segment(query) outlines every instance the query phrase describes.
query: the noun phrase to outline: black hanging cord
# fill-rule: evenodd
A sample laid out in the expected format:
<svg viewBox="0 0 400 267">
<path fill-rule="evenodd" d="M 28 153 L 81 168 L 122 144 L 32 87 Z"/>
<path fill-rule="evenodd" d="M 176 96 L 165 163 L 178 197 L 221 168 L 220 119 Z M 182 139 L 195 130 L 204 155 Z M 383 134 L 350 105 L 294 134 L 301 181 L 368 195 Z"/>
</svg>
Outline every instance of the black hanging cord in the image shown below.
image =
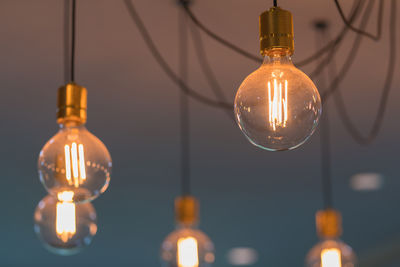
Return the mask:
<svg viewBox="0 0 400 267">
<path fill-rule="evenodd" d="M 191 19 L 194 24 L 210 37 L 212 38 L 223 45 L 231 49 L 241 55 L 250 59 L 256 62 L 262 63 L 263 59 L 259 56 L 254 55 L 250 53 L 230 42 L 215 33 L 209 29 L 202 23 L 201 23 L 191 10 L 189 6 L 187 5 L 183 6 L 185 10 Z"/>
<path fill-rule="evenodd" d="M 345 77 L 348 73 L 355 59 L 360 47 L 361 43 L 363 40 L 363 35 L 357 35 L 352 47 L 338 75 L 337 74 L 330 84 L 328 89 L 321 94 L 323 104 L 334 92 L 338 90 L 340 84 Z M 373 4 L 375 0 L 370 0 L 366 9 L 365 13 L 364 13 L 360 23 L 360 29 L 364 29 L 366 26 L 370 16 L 370 12 L 372 11 Z"/>
<path fill-rule="evenodd" d="M 70 80 L 70 16 L 70 0 L 64 0 L 64 38 L 63 42 L 64 46 L 64 80 L 65 84 L 69 82 Z"/>
<path fill-rule="evenodd" d="M 76 25 L 76 0 L 72 0 L 72 17 L 71 21 L 72 25 L 71 30 L 71 54 L 70 73 L 70 81 L 73 82 L 75 81 L 75 46 L 76 40 L 75 42 L 76 36 L 76 29 L 75 31 Z"/>
<path fill-rule="evenodd" d="M 335 54 L 338 52 L 339 48 L 343 43 L 342 41 L 346 35 L 349 31 L 349 28 L 346 26 L 344 26 L 341 32 L 335 40 L 335 41 L 326 52 L 327 52 L 327 54 L 324 59 L 320 60 L 320 62 L 314 69 L 310 74 L 309 77 L 312 79 L 317 76 L 323 71 L 324 71 L 327 66 L 330 62 Z M 363 6 L 365 2 L 363 1 L 361 2 L 354 2 L 351 13 L 349 17 L 349 21 L 354 21 L 362 11 Z M 324 47 L 328 47 L 325 44 Z M 368 8 L 365 12 L 367 12 Z"/>
<path fill-rule="evenodd" d="M 277 0 L 274 0 L 273 3 L 274 7 L 277 7 L 278 5 Z"/>
<path fill-rule="evenodd" d="M 197 27 L 194 27 L 192 23 L 190 26 L 192 39 L 198 60 L 203 73 L 207 81 L 215 96 L 219 101 L 224 102 L 228 101 L 218 81 L 217 77 L 214 72 L 209 63 L 207 58 L 207 54 L 199 31 Z M 232 110 L 226 110 L 227 115 L 234 121 L 234 118 Z"/>
<path fill-rule="evenodd" d="M 140 33 L 152 55 L 162 69 L 166 74 L 174 83 L 178 85 L 180 89 L 194 99 L 200 102 L 209 106 L 219 108 L 233 110 L 233 105 L 230 103 L 216 101 L 205 96 L 197 92 L 189 87 L 172 69 L 168 64 L 159 51 L 155 45 L 146 28 L 136 10 L 131 0 L 123 0 L 126 6 L 130 16 L 138 29 Z"/>
<path fill-rule="evenodd" d="M 189 100 L 187 94 L 186 95 L 182 89 L 180 95 L 180 106 L 179 110 L 180 118 L 180 130 L 181 166 L 181 193 L 183 196 L 190 195 L 190 150 L 190 115 Z M 180 11 L 179 18 L 179 38 L 179 68 L 180 76 L 183 82 L 187 82 L 188 72 L 188 41 L 187 22 L 185 14 Z M 186 4 L 182 2 L 181 4 Z"/>
<path fill-rule="evenodd" d="M 389 56 L 386 76 L 379 104 L 378 110 L 371 128 L 367 136 L 364 136 L 357 128 L 351 119 L 348 112 L 342 96 L 340 90 L 337 90 L 334 98 L 338 113 L 346 129 L 356 142 L 362 145 L 367 145 L 373 142 L 377 137 L 382 127 L 386 111 L 395 71 L 396 65 L 397 48 L 396 39 L 397 9 L 396 4 L 396 0 L 392 0 L 391 3 L 390 25 L 389 50 Z M 336 74 L 335 64 L 332 61 L 332 75 Z"/>
<path fill-rule="evenodd" d="M 336 6 L 341 18 L 347 27 L 358 34 L 362 35 L 376 41 L 380 40 L 381 36 L 382 21 L 383 15 L 383 0 L 380 1 L 379 9 L 378 14 L 378 18 L 377 31 L 376 35 L 373 35 L 367 32 L 362 29 L 355 28 L 352 24 L 352 23 L 347 20 L 344 14 L 343 10 L 340 5 L 339 0 L 334 0 Z"/>
<path fill-rule="evenodd" d="M 324 209 L 328 209 L 333 207 L 333 196 L 332 179 L 331 156 L 331 151 L 330 130 L 329 123 L 328 110 L 327 106 L 324 106 L 324 111 L 321 118 L 319 134 L 320 138 L 321 167 L 321 175 L 322 189 L 323 203 Z M 326 34 L 326 30 L 328 26 L 325 21 L 319 21 L 314 23 L 314 26 L 317 34 L 316 39 L 317 46 L 322 43 L 325 39 Z M 318 84 L 319 88 L 326 88 L 326 85 L 324 73 L 318 76 Z"/>
</svg>

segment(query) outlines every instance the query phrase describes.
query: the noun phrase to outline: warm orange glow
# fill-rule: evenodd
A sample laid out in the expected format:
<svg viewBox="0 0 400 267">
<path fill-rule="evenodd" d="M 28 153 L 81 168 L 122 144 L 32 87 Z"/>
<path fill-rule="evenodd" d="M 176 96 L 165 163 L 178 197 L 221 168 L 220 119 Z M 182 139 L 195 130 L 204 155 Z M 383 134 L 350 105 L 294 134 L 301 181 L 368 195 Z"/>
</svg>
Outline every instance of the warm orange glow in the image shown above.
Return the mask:
<svg viewBox="0 0 400 267">
<path fill-rule="evenodd" d="M 275 132 L 277 127 L 285 127 L 288 119 L 288 82 L 286 79 L 283 83 L 274 78 L 272 86 L 270 81 L 268 81 L 268 88 L 269 110 L 269 123 Z"/>
<path fill-rule="evenodd" d="M 333 248 L 329 248 L 331 249 L 323 249 L 321 253 L 321 267 L 342 267 L 341 260 L 341 252 L 339 249 Z"/>
<path fill-rule="evenodd" d="M 177 255 L 178 267 L 198 267 L 199 263 L 198 254 L 198 246 L 197 241 L 195 238 L 191 237 L 186 237 L 188 238 L 180 238 L 177 243 Z"/>
<path fill-rule="evenodd" d="M 59 201 L 56 205 L 56 232 L 58 237 L 65 243 L 75 235 L 76 231 L 76 210 L 75 203 L 72 202 L 74 194 L 72 191 L 65 191 L 58 194 Z"/>
<path fill-rule="evenodd" d="M 83 183 L 86 178 L 85 162 L 84 153 L 84 148 L 82 144 L 77 145 L 74 141 L 71 146 L 65 145 L 64 149 L 65 153 L 65 158 L 66 178 L 69 185 L 74 185 L 75 187 L 79 187 L 79 185 Z"/>
</svg>

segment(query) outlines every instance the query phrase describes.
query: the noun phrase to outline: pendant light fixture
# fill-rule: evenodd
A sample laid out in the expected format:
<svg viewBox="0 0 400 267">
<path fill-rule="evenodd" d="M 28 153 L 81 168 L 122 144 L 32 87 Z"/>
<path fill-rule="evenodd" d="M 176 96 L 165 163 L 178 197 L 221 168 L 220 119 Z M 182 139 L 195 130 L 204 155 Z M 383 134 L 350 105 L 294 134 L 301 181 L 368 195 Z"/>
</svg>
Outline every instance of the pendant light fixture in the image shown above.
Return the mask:
<svg viewBox="0 0 400 267">
<path fill-rule="evenodd" d="M 209 237 L 197 228 L 199 221 L 199 203 L 197 199 L 190 194 L 190 159 L 189 116 L 189 106 L 188 97 L 183 93 L 180 94 L 180 106 L 181 148 L 181 183 L 182 194 L 175 199 L 175 208 L 176 230 L 171 233 L 166 237 L 161 246 L 161 259 L 163 267 L 210 267 L 214 261 L 214 246 Z M 185 14 L 181 11 L 179 20 L 180 34 L 180 62 L 181 76 L 186 81 L 187 75 L 187 28 Z M 184 5 L 189 4 L 188 0 L 183 0 L 179 3 Z"/>
<path fill-rule="evenodd" d="M 57 112 L 57 122 L 59 125 L 59 132 L 54 136 L 45 144 L 40 153 L 38 163 L 38 167 L 40 179 L 47 191 L 56 198 L 65 191 L 72 192 L 72 202 L 85 202 L 93 200 L 106 190 L 109 184 L 112 165 L 110 154 L 104 144 L 95 136 L 88 131 L 85 126 L 87 118 L 87 89 L 75 83 L 74 77 L 75 43 L 76 0 L 72 0 L 71 63 L 70 82 L 58 89 Z"/>
<path fill-rule="evenodd" d="M 59 132 L 48 141 L 40 152 L 38 163 L 39 175 L 41 181 L 50 194 L 42 199 L 37 206 L 34 216 L 34 230 L 47 249 L 52 252 L 61 255 L 71 255 L 77 253 L 90 244 L 97 231 L 96 212 L 90 201 L 97 197 L 107 189 L 109 183 L 112 164 L 110 155 L 103 143 L 85 128 L 87 103 L 87 90 L 74 82 L 76 0 L 66 3 L 66 21 L 71 16 L 71 45 L 70 82 L 59 88 L 58 93 L 57 123 L 61 126 Z M 69 13 L 71 3 L 72 5 L 71 15 Z"/>
<path fill-rule="evenodd" d="M 308 253 L 305 261 L 306 267 L 354 267 L 357 263 L 357 258 L 352 248 L 339 239 L 342 234 L 342 217 L 339 211 L 333 209 L 333 193 L 331 167 L 331 156 L 328 109 L 326 107 L 320 129 L 321 164 L 322 191 L 324 208 L 316 213 L 316 224 L 317 234 L 320 240 Z M 314 26 L 317 32 L 324 34 L 327 27 L 326 21 L 317 21 Z M 323 88 L 325 83 L 321 74 L 320 82 Z"/>
<path fill-rule="evenodd" d="M 291 150 L 301 145 L 312 135 L 316 128 L 322 111 L 319 93 L 316 87 L 309 77 L 293 65 L 291 58 L 294 51 L 293 26 L 292 15 L 289 11 L 281 9 L 274 0 L 274 6 L 260 15 L 260 42 L 261 54 L 265 57 L 261 67 L 252 73 L 243 81 L 238 90 L 235 98 L 234 107 L 235 118 L 241 130 L 250 142 L 258 147 L 271 151 Z"/>
<path fill-rule="evenodd" d="M 320 239 L 320 242 L 313 247 L 309 252 L 306 258 L 306 267 L 352 267 L 356 266 L 357 258 L 351 247 L 339 239 L 342 233 L 342 218 L 339 212 L 331 208 L 328 208 L 317 212 L 316 217 L 317 232 Z"/>
</svg>

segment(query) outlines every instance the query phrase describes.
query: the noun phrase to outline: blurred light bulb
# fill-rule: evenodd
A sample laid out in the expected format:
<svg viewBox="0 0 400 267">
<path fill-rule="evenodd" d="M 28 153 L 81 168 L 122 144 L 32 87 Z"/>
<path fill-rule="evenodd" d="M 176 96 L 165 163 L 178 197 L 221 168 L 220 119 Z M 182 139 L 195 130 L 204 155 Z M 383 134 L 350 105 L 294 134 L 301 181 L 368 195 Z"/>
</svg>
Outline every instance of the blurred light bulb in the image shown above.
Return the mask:
<svg viewBox="0 0 400 267">
<path fill-rule="evenodd" d="M 69 191 L 73 192 L 73 197 L 72 202 L 81 202 L 90 201 L 97 197 L 106 190 L 109 184 L 112 165 L 111 158 L 107 149 L 101 141 L 87 130 L 84 125 L 86 121 L 86 89 L 75 84 L 67 84 L 66 86 L 59 89 L 59 109 L 57 114 L 60 127 L 59 132 L 48 141 L 42 149 L 39 156 L 38 165 L 40 179 L 43 184 L 50 194 L 56 197 L 61 192 Z"/>
<path fill-rule="evenodd" d="M 35 231 L 48 250 L 60 255 L 71 255 L 77 253 L 90 244 L 97 231 L 96 218 L 96 213 L 92 203 L 86 203 L 76 204 L 71 201 L 74 193 L 70 191 L 59 192 L 57 199 L 50 195 L 47 196 L 40 201 L 35 211 L 34 218 L 34 227 Z"/>
<path fill-rule="evenodd" d="M 351 247 L 347 245 L 340 240 L 336 239 L 325 239 L 320 242 L 315 246 L 311 249 L 306 258 L 306 266 L 309 267 L 352 267 L 356 266 L 357 259 Z"/>
<path fill-rule="evenodd" d="M 289 150 L 297 147 L 304 143 L 314 132 L 321 114 L 321 102 L 318 90 L 308 76 L 294 66 L 291 60 L 291 56 L 294 50 L 292 17 L 291 13 L 278 7 L 274 7 L 260 15 L 260 31 L 261 53 L 264 57 L 263 64 L 243 81 L 236 94 L 234 105 L 235 118 L 241 130 L 250 142 L 260 148 L 272 151 Z"/>
<path fill-rule="evenodd" d="M 175 203 L 175 209 L 177 225 L 177 229 L 166 237 L 161 247 L 161 252 L 162 266 L 167 267 L 211 267 L 211 266 L 215 259 L 214 252 L 214 245 L 206 234 L 196 228 L 198 221 L 199 202 L 194 197 L 187 195 L 176 198 Z"/>
<path fill-rule="evenodd" d="M 210 267 L 215 260 L 214 251 L 214 246 L 209 237 L 199 230 L 189 227 L 179 227 L 178 229 L 166 237 L 161 247 L 161 258 L 164 267 Z"/>
<path fill-rule="evenodd" d="M 274 151 L 294 149 L 304 143 L 312 134 L 316 128 L 321 114 L 321 103 L 319 93 L 312 81 L 292 64 L 288 51 L 277 50 L 265 57 L 264 62 L 261 67 L 247 77 L 239 88 L 235 100 L 235 116 L 240 128 L 250 142 L 259 147 L 268 150 Z"/>
</svg>

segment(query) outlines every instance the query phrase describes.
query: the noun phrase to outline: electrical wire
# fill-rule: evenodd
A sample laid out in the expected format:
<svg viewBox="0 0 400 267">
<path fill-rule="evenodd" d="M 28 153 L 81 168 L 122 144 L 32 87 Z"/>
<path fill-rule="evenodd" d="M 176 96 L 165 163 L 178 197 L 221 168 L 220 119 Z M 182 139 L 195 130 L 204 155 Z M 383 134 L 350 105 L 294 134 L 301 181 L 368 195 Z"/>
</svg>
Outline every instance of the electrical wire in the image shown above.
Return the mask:
<svg viewBox="0 0 400 267">
<path fill-rule="evenodd" d="M 256 62 L 261 63 L 263 62 L 261 56 L 257 56 L 250 53 L 230 42 L 220 36 L 212 31 L 208 28 L 202 23 L 199 20 L 193 13 L 188 5 L 184 6 L 183 6 L 185 10 L 195 25 L 210 37 L 218 42 L 234 51 L 239 54 L 243 56 Z"/>
<path fill-rule="evenodd" d="M 337 52 L 339 48 L 343 42 L 342 41 L 346 35 L 349 31 L 348 27 L 344 26 L 341 32 L 335 40 L 337 40 L 330 47 L 330 49 L 326 51 L 328 53 L 326 57 L 322 60 L 320 62 L 310 74 L 309 77 L 312 79 L 320 74 L 325 68 L 329 63 L 333 57 Z M 366 2 L 358 2 L 354 1 L 354 2 L 351 13 L 349 17 L 349 21 L 354 21 L 358 16 L 361 13 L 363 5 Z"/>
<path fill-rule="evenodd" d="M 222 102 L 227 102 L 227 99 L 210 65 L 207 58 L 207 54 L 199 31 L 197 27 L 193 27 L 193 24 L 190 25 L 192 39 L 196 52 L 197 58 L 200 64 L 200 66 L 205 77 L 216 98 L 217 99 Z M 226 110 L 227 115 L 234 121 L 233 110 Z"/>
<path fill-rule="evenodd" d="M 340 84 L 346 76 L 350 69 L 358 53 L 361 44 L 363 40 L 363 35 L 356 35 L 356 37 L 352 47 L 338 75 L 336 75 L 330 85 L 328 90 L 324 91 L 321 95 L 322 101 L 324 104 L 328 99 L 334 92 L 338 90 Z M 365 13 L 364 13 L 360 23 L 360 28 L 363 29 L 365 28 L 372 10 L 374 0 L 370 0 L 366 9 Z"/>
<path fill-rule="evenodd" d="M 190 195 L 190 155 L 191 157 L 190 148 L 190 113 L 189 100 L 187 94 L 186 95 L 182 89 L 179 96 L 180 103 L 179 107 L 180 129 L 180 135 L 181 163 L 181 193 L 183 196 Z M 186 15 L 182 12 L 180 12 L 178 21 L 179 33 L 178 37 L 179 45 L 179 71 L 182 81 L 187 82 L 188 76 L 188 35 L 187 20 Z"/>
<path fill-rule="evenodd" d="M 172 69 L 163 57 L 155 45 L 148 31 L 140 17 L 137 12 L 131 0 L 124 0 L 128 13 L 138 29 L 149 50 L 154 58 L 166 74 L 173 82 L 179 86 L 179 88 L 189 96 L 198 101 L 209 106 L 214 107 L 225 109 L 233 110 L 233 104 L 214 100 L 197 92 L 189 87 Z"/>
<path fill-rule="evenodd" d="M 189 6 L 183 6 L 185 10 L 195 25 L 210 37 L 225 46 L 247 58 L 259 63 L 262 63 L 263 59 L 258 56 L 252 54 L 246 51 L 215 33 L 204 25 L 194 14 L 191 10 Z M 298 61 L 294 63 L 296 66 L 301 67 L 311 63 L 318 59 L 326 53 L 330 51 L 332 47 L 336 45 L 342 41 L 344 36 L 343 31 L 335 38 L 329 42 L 323 47 L 319 50 L 310 56 L 302 60 Z M 382 22 L 382 12 L 383 8 L 380 8 L 378 24 L 379 33 L 381 28 Z M 359 0 L 353 3 L 357 8 L 354 9 L 356 10 L 360 9 L 358 7 L 363 4 L 363 0 Z M 346 25 L 345 28 L 349 28 Z M 353 20 L 349 20 L 350 22 Z"/>
<path fill-rule="evenodd" d="M 367 145 L 372 143 L 377 137 L 382 127 L 390 93 L 394 76 L 394 72 L 396 67 L 396 56 L 397 52 L 396 35 L 397 11 L 396 0 L 391 0 L 390 23 L 389 29 L 390 33 L 389 40 L 389 56 L 386 76 L 383 87 L 377 112 L 371 128 L 365 137 L 357 128 L 351 119 L 348 112 L 342 96 L 340 90 L 337 90 L 335 97 L 335 103 L 340 117 L 346 129 L 356 142 L 362 145 Z M 331 70 L 333 76 L 336 72 L 334 60 L 331 64 Z"/>
<path fill-rule="evenodd" d="M 278 6 L 277 0 L 273 0 L 273 4 L 275 8 L 276 7 Z"/>
<path fill-rule="evenodd" d="M 358 34 L 362 35 L 376 41 L 379 41 L 381 37 L 382 28 L 383 8 L 383 0 L 380 1 L 378 16 L 377 31 L 376 35 L 372 35 L 372 34 L 367 32 L 362 29 L 354 28 L 356 27 L 352 26 L 352 23 L 347 20 L 344 14 L 343 10 L 340 5 L 339 0 L 334 0 L 336 6 L 342 20 L 348 28 L 357 33 Z"/>
<path fill-rule="evenodd" d="M 72 0 L 72 18 L 71 23 L 72 21 L 71 38 L 71 51 L 70 76 L 70 81 L 73 82 L 74 82 L 75 78 L 75 46 L 76 40 L 75 42 L 76 36 L 76 29 L 75 31 L 76 25 L 76 0 Z"/>
<path fill-rule="evenodd" d="M 64 29 L 64 38 L 63 42 L 64 48 L 64 81 L 66 85 L 70 80 L 70 43 L 69 45 L 70 39 L 70 0 L 64 0 Z"/>
<path fill-rule="evenodd" d="M 328 209 L 333 207 L 333 199 L 332 176 L 332 171 L 331 164 L 332 160 L 331 153 L 331 141 L 330 134 L 329 115 L 328 107 L 324 105 L 324 111 L 321 118 L 319 130 L 320 143 L 321 167 L 321 182 L 322 188 L 323 205 L 324 209 Z M 319 23 L 315 23 L 314 25 L 316 33 L 316 45 L 317 47 L 326 40 L 326 29 L 328 26 L 326 22 Z M 326 89 L 326 85 L 324 72 L 321 72 L 318 76 L 318 87 Z"/>
</svg>

